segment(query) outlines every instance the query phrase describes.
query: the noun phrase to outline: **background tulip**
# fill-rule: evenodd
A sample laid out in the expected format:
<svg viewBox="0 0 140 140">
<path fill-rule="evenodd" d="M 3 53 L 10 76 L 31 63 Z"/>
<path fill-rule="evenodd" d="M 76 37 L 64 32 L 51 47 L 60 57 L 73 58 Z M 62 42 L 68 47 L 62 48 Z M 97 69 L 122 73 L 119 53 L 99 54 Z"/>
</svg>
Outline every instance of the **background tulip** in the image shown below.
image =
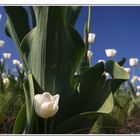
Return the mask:
<svg viewBox="0 0 140 140">
<path fill-rule="evenodd" d="M 4 60 L 5 59 L 10 59 L 11 55 L 11 53 L 3 53 Z"/>
<path fill-rule="evenodd" d="M 138 58 L 130 58 L 129 61 L 129 63 L 131 67 L 135 67 L 138 63 Z"/>
<path fill-rule="evenodd" d="M 111 58 L 115 57 L 115 56 L 117 52 L 115 49 L 106 49 L 105 52 L 107 57 Z"/>
<path fill-rule="evenodd" d="M 2 48 L 5 42 L 2 40 L 0 40 L 0 48 Z"/>
<path fill-rule="evenodd" d="M 93 33 L 89 33 L 88 36 L 88 43 L 90 44 L 94 43 L 95 37 L 96 35 Z"/>
</svg>

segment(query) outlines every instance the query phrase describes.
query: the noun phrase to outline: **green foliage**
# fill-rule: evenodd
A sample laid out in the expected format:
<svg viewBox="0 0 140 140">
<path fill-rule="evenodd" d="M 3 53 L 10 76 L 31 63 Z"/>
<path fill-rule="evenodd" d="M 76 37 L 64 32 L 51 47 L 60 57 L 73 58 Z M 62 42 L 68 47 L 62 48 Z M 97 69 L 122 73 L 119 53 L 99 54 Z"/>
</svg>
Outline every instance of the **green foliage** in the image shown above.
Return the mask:
<svg viewBox="0 0 140 140">
<path fill-rule="evenodd" d="M 24 106 L 19 113 L 16 120 L 13 133 L 88 133 L 92 126 L 100 116 L 102 113 L 107 114 L 111 112 L 113 108 L 113 95 L 120 85 L 129 78 L 129 74 L 122 69 L 120 65 L 113 61 L 108 61 L 105 65 L 101 62 L 91 67 L 87 65 L 86 69 L 81 63 L 82 59 L 86 57 L 87 46 L 79 34 L 74 27 L 80 11 L 80 7 L 31 7 L 31 13 L 33 21 L 33 29 L 24 33 L 21 32 L 22 27 L 27 29 L 29 28 L 27 14 L 23 7 L 19 7 L 18 12 L 12 11 L 10 7 L 5 7 L 7 14 L 7 31 L 15 43 L 22 60 L 27 77 L 24 83 L 24 88 L 26 103 L 26 107 Z M 47 91 L 53 95 L 59 93 L 60 95 L 59 110 L 57 114 L 50 119 L 45 120 L 40 118 L 34 113 L 33 104 L 33 99 L 35 94 L 44 92 Z M 24 22 L 16 27 L 15 25 L 20 21 L 20 16 L 26 18 L 24 25 Z M 106 80 L 105 72 L 108 72 L 113 78 L 109 80 Z M 83 69 L 79 75 L 75 76 L 75 72 L 79 69 Z"/>
</svg>

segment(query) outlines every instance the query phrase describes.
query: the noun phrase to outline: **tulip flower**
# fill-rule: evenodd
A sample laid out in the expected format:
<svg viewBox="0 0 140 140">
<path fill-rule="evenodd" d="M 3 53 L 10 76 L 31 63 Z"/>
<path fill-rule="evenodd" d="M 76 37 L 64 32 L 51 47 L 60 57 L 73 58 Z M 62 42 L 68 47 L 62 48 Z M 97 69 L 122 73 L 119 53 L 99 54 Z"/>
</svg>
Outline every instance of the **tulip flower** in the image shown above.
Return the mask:
<svg viewBox="0 0 140 140">
<path fill-rule="evenodd" d="M 125 67 L 124 70 L 129 73 L 131 70 L 129 67 Z"/>
<path fill-rule="evenodd" d="M 2 17 L 2 16 L 0 13 L 0 21 Z"/>
<path fill-rule="evenodd" d="M 36 94 L 34 98 L 34 105 L 35 111 L 38 116 L 42 118 L 49 118 L 53 116 L 57 113 L 59 106 L 58 107 L 59 98 L 59 94 L 57 94 L 53 96 L 48 92 L 44 92 L 43 94 Z"/>
<path fill-rule="evenodd" d="M 88 36 L 88 43 L 90 44 L 94 43 L 95 37 L 96 35 L 93 33 L 89 33 Z"/>
<path fill-rule="evenodd" d="M 3 53 L 4 60 L 5 59 L 10 59 L 11 55 L 11 53 Z"/>
<path fill-rule="evenodd" d="M 0 40 L 0 48 L 2 48 L 3 47 L 5 42 L 2 40 Z"/>
<path fill-rule="evenodd" d="M 140 86 L 137 86 L 137 90 L 140 90 Z"/>
<path fill-rule="evenodd" d="M 138 63 L 138 58 L 130 58 L 129 61 L 129 63 L 132 68 L 132 72 L 133 72 L 132 74 L 134 77 L 135 73 L 135 67 Z"/>
<path fill-rule="evenodd" d="M 16 59 L 13 60 L 13 65 L 18 66 L 20 66 L 20 61 Z"/>
<path fill-rule="evenodd" d="M 138 81 L 140 81 L 140 77 L 138 77 Z"/>
<path fill-rule="evenodd" d="M 6 78 L 7 78 L 7 74 L 3 72 L 1 75 L 3 79 Z"/>
<path fill-rule="evenodd" d="M 22 70 L 23 68 L 23 64 L 21 62 L 19 66 Z"/>
<path fill-rule="evenodd" d="M 106 49 L 105 52 L 107 57 L 111 58 L 115 57 L 115 56 L 117 52 L 115 49 Z"/>
<path fill-rule="evenodd" d="M 109 73 L 105 72 L 105 75 L 107 79 L 109 79 L 111 75 Z"/>
<path fill-rule="evenodd" d="M 138 98 L 140 96 L 140 92 L 137 92 L 136 95 Z"/>
<path fill-rule="evenodd" d="M 90 61 L 91 59 L 93 54 L 91 50 L 88 50 L 87 52 L 87 56 Z"/>
<path fill-rule="evenodd" d="M 3 84 L 7 87 L 9 85 L 10 81 L 8 77 L 7 78 L 3 78 Z"/>
<path fill-rule="evenodd" d="M 0 60 L 1 65 L 2 64 L 3 64 L 4 61 L 2 57 Z"/>
<path fill-rule="evenodd" d="M 131 80 L 131 82 L 134 86 L 135 84 L 138 80 L 138 77 L 137 76 L 133 76 Z"/>
<path fill-rule="evenodd" d="M 129 61 L 129 63 L 131 67 L 135 67 L 138 63 L 138 58 L 130 58 Z"/>
</svg>

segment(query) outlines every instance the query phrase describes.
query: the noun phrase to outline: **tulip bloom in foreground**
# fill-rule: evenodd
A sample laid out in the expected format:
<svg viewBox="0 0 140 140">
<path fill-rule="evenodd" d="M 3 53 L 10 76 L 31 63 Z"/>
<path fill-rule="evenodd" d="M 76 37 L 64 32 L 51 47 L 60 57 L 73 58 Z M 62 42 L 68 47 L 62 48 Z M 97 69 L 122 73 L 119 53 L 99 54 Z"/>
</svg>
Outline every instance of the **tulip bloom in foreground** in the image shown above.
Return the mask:
<svg viewBox="0 0 140 140">
<path fill-rule="evenodd" d="M 117 52 L 115 49 L 106 49 L 105 52 L 107 57 L 111 58 L 115 57 L 115 56 Z"/>
<path fill-rule="evenodd" d="M 35 111 L 38 116 L 42 118 L 49 118 L 53 116 L 57 113 L 59 107 L 58 106 L 59 98 L 59 94 L 57 94 L 53 96 L 48 92 L 44 92 L 43 94 L 36 94 L 34 98 L 34 105 Z"/>
</svg>

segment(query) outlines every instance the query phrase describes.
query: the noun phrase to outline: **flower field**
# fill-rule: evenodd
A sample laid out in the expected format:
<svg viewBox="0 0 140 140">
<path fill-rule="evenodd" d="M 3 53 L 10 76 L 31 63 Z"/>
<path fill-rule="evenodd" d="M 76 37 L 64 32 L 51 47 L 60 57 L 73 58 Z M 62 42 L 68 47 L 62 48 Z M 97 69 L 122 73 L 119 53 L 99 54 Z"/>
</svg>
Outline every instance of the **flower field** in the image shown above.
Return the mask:
<svg viewBox="0 0 140 140">
<path fill-rule="evenodd" d="M 93 47 L 97 40 L 98 42 L 98 33 L 91 31 L 92 22 L 94 7 L 88 6 L 87 9 L 86 19 L 82 30 L 84 34 L 83 37 L 78 30 L 80 26 L 77 22 L 83 11 L 81 6 L 26 6 L 4 6 L 4 15 L 0 14 L 0 22 L 4 19 L 4 33 L 8 39 L 12 42 L 14 47 L 17 51 L 17 54 L 6 51 L 2 51 L 7 48 L 5 39 L 0 38 L 0 133 L 3 134 L 94 134 L 108 134 L 131 133 L 125 126 L 129 126 L 135 119 L 138 120 L 140 105 L 140 78 L 137 73 L 139 68 L 139 58 L 130 56 L 128 59 L 121 55 L 121 59 L 118 61 L 114 59 L 120 53 L 116 48 L 108 47 L 104 50 L 105 58 L 102 60 L 103 56 L 99 56 L 97 61 L 93 63 L 94 57 L 95 56 Z M 140 127 L 136 133 L 140 133 Z M 77 25 L 79 26 L 77 30 Z M 135 127 L 137 127 L 135 122 Z"/>
</svg>

